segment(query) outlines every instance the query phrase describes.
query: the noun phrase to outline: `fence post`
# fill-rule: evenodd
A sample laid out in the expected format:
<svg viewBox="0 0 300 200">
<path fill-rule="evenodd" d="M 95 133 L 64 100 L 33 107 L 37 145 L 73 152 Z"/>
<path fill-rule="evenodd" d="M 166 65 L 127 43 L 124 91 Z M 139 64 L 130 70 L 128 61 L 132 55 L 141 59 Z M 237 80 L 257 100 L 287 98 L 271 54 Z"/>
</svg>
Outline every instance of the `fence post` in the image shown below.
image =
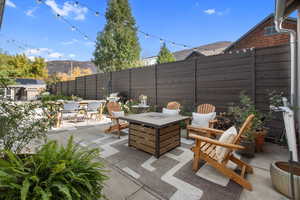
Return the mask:
<svg viewBox="0 0 300 200">
<path fill-rule="evenodd" d="M 132 82 L 131 84 L 132 79 L 131 75 L 132 75 L 131 72 L 132 74 L 132 70 L 130 68 L 129 70 L 129 96 L 130 100 L 132 97 L 132 93 L 131 95 L 132 89 Z"/>
<path fill-rule="evenodd" d="M 64 95 L 63 92 L 63 88 L 62 90 L 63 86 L 63 82 L 60 82 L 60 94 L 63 95 Z"/>
<path fill-rule="evenodd" d="M 74 90 L 75 96 L 78 96 L 77 91 L 77 78 L 75 78 L 75 86 Z"/>
<path fill-rule="evenodd" d="M 251 72 L 252 74 L 252 99 L 255 106 L 256 104 L 256 50 L 254 49 L 252 54 L 253 60 Z"/>
<path fill-rule="evenodd" d="M 157 79 L 157 66 L 158 66 L 156 63 L 155 68 L 155 106 L 157 110 L 158 102 L 158 94 L 157 81 L 158 77 Z"/>
<path fill-rule="evenodd" d="M 194 108 L 198 107 L 197 106 L 197 102 L 198 104 L 197 100 L 198 102 L 197 93 L 197 63 L 198 59 L 195 59 L 195 63 L 194 67 L 195 65 L 194 70 Z"/>
<path fill-rule="evenodd" d="M 87 96 L 86 98 L 87 95 L 86 88 L 87 90 L 86 85 L 86 76 L 83 76 L 84 80 L 84 97 L 86 100 Z"/>
<path fill-rule="evenodd" d="M 96 90 L 95 93 L 96 91 L 95 97 L 97 101 L 98 97 L 98 74 L 95 75 L 95 80 L 96 84 L 95 89 Z"/>
</svg>

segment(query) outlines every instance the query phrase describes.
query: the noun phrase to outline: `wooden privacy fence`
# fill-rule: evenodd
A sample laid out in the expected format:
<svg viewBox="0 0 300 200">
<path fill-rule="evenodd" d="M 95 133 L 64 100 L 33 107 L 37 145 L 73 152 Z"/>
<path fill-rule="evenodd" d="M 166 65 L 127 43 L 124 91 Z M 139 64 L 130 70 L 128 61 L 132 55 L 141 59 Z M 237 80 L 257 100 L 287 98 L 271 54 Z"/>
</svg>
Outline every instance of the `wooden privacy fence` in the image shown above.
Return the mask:
<svg viewBox="0 0 300 200">
<path fill-rule="evenodd" d="M 215 105 L 218 112 L 227 111 L 229 103 L 238 101 L 240 92 L 245 91 L 251 96 L 258 109 L 265 111 L 269 110 L 267 95 L 267 89 L 274 89 L 284 92 L 289 97 L 290 79 L 290 54 L 288 45 L 256 49 L 251 51 L 229 54 L 224 54 L 213 56 L 201 57 L 194 59 L 145 67 L 129 69 L 115 72 L 102 73 L 79 77 L 72 81 L 62 82 L 49 86 L 54 94 L 75 95 L 88 99 L 103 99 L 107 90 L 111 87 L 111 92 L 123 92 L 133 99 L 137 99 L 139 95 L 143 94 L 149 97 L 150 104 L 160 107 L 165 105 L 170 101 L 177 101 L 181 103 L 186 110 L 194 110 L 198 104 L 207 103 Z M 276 121 L 269 125 L 277 130 L 270 133 L 272 138 L 279 137 L 282 127 L 282 122 Z"/>
</svg>

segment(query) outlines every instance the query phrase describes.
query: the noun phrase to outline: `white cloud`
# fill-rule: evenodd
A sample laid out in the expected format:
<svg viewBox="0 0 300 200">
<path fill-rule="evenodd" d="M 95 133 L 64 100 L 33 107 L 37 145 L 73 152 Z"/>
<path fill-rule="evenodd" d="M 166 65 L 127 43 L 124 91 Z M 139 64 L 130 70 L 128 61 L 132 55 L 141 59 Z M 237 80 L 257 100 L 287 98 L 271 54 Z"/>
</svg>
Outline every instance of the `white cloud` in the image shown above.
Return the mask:
<svg viewBox="0 0 300 200">
<path fill-rule="evenodd" d="M 203 13 L 207 13 L 205 14 L 211 15 L 216 13 L 216 10 L 214 9 L 208 9 L 203 11 L 205 12 Z"/>
<path fill-rule="evenodd" d="M 60 43 L 63 45 L 71 45 L 76 43 L 80 41 L 76 39 L 71 39 L 73 40 L 62 42 Z"/>
<path fill-rule="evenodd" d="M 27 49 L 24 53 L 28 56 L 40 56 L 46 53 L 50 53 L 52 50 L 48 48 L 33 48 L 31 49 Z"/>
<path fill-rule="evenodd" d="M 218 11 L 214 8 L 209 9 L 203 11 L 203 12 L 209 15 L 211 15 L 215 14 L 221 16 L 228 14 L 229 14 L 230 10 L 229 8 L 228 10 L 228 8 L 223 11 Z"/>
<path fill-rule="evenodd" d="M 55 14 L 58 14 L 65 17 L 70 17 L 74 19 L 75 20 L 84 20 L 85 18 L 85 14 L 87 13 L 88 9 L 79 5 L 76 5 L 76 6 L 69 2 L 66 2 L 61 6 L 58 5 L 55 0 L 46 0 L 46 5 L 48 5 L 52 9 Z"/>
<path fill-rule="evenodd" d="M 63 54 L 58 52 L 55 52 L 51 53 L 47 56 L 50 58 L 62 58 L 63 56 Z"/>
<path fill-rule="evenodd" d="M 26 15 L 32 17 L 34 17 L 33 13 L 36 11 L 37 7 L 33 7 L 35 8 L 29 9 L 26 11 L 25 12 Z"/>
<path fill-rule="evenodd" d="M 75 58 L 77 56 L 74 54 L 69 54 L 70 59 L 71 58 Z"/>
<path fill-rule="evenodd" d="M 7 6 L 11 7 L 16 8 L 16 4 L 10 0 L 6 0 L 6 6 Z"/>
<path fill-rule="evenodd" d="M 50 58 L 55 59 L 64 57 L 64 54 L 62 53 L 56 52 L 51 49 L 47 48 L 31 48 L 33 49 L 28 49 L 25 51 L 24 52 L 26 56 L 30 59 L 33 59 L 35 57 L 42 57 L 48 59 L 46 58 Z"/>
</svg>

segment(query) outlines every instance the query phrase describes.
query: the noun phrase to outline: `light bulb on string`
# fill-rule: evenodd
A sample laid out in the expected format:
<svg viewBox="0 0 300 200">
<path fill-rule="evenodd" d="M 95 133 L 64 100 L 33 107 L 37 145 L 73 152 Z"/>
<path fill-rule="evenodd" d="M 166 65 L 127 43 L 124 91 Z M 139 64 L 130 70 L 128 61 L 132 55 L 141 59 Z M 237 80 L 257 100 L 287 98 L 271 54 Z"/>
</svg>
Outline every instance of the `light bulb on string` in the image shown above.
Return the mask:
<svg viewBox="0 0 300 200">
<path fill-rule="evenodd" d="M 148 39 L 150 37 L 149 34 L 145 34 L 145 38 Z"/>
<path fill-rule="evenodd" d="M 160 42 L 161 44 L 165 42 L 164 41 L 163 39 L 160 39 Z"/>
<path fill-rule="evenodd" d="M 61 15 L 57 13 L 56 16 L 56 18 L 60 18 Z"/>
<path fill-rule="evenodd" d="M 88 40 L 88 38 L 86 34 L 84 37 L 85 40 Z"/>
<path fill-rule="evenodd" d="M 76 29 L 75 25 L 74 27 L 73 25 L 71 28 L 72 31 L 75 31 Z"/>
<path fill-rule="evenodd" d="M 36 0 L 36 3 L 40 4 L 44 1 L 41 0 Z"/>
<path fill-rule="evenodd" d="M 95 13 L 95 16 L 99 16 L 100 14 L 97 10 Z"/>
</svg>

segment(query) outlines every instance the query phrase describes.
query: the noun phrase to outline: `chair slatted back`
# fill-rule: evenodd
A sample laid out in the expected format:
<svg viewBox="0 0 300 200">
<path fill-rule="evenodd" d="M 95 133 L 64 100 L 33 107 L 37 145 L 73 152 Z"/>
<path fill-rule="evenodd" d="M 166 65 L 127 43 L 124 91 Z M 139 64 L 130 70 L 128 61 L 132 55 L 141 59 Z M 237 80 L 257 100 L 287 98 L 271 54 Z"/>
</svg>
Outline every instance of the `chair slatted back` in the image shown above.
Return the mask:
<svg viewBox="0 0 300 200">
<path fill-rule="evenodd" d="M 78 110 L 80 105 L 79 104 L 78 102 L 69 102 L 64 104 L 63 105 L 63 111 L 66 112 L 74 112 Z"/>
<path fill-rule="evenodd" d="M 87 105 L 87 110 L 90 111 L 97 111 L 99 108 L 101 104 L 101 102 L 95 102 L 97 101 L 93 102 L 89 102 Z"/>
<path fill-rule="evenodd" d="M 178 102 L 174 101 L 173 102 L 169 102 L 167 105 L 167 109 L 176 110 L 180 109 L 180 104 Z"/>
<path fill-rule="evenodd" d="M 238 134 L 235 138 L 233 142 L 233 144 L 239 144 L 241 138 L 243 134 L 244 134 L 251 128 L 253 119 L 254 119 L 255 115 L 254 114 L 250 114 L 252 115 L 249 115 L 245 121 L 240 129 Z"/>
<path fill-rule="evenodd" d="M 112 112 L 120 112 L 121 111 L 121 107 L 119 103 L 117 102 L 109 102 L 108 104 L 107 102 L 107 107 L 108 111 L 111 116 L 113 115 Z"/>
<path fill-rule="evenodd" d="M 213 112 L 215 112 L 215 106 L 211 104 L 202 104 L 197 107 L 197 112 L 200 113 L 205 114 Z"/>
</svg>

